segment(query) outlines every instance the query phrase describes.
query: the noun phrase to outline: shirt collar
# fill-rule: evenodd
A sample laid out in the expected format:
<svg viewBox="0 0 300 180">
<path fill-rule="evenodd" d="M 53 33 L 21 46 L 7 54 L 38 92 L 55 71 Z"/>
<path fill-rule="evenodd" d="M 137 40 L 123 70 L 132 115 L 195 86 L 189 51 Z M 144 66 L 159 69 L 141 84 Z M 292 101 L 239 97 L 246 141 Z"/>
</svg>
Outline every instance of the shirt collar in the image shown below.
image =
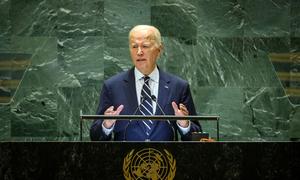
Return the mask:
<svg viewBox="0 0 300 180">
<path fill-rule="evenodd" d="M 159 79 L 159 72 L 157 66 L 155 66 L 154 70 L 147 76 L 149 76 L 152 81 L 153 79 L 153 81 L 158 83 Z M 144 76 L 144 74 L 143 74 L 135 67 L 134 71 L 135 75 L 135 81 L 137 81 L 141 80 Z"/>
</svg>

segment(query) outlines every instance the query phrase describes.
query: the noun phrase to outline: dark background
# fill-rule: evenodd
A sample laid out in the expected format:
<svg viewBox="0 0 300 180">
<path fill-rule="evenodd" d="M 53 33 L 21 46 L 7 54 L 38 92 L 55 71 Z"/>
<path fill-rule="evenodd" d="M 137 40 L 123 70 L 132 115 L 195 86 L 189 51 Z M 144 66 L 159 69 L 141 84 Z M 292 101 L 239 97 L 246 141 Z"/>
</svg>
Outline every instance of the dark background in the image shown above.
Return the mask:
<svg viewBox="0 0 300 180">
<path fill-rule="evenodd" d="M 45 179 L 117 179 L 124 179 L 122 167 L 124 159 L 129 152 L 134 149 L 134 153 L 146 148 L 153 148 L 161 152 L 165 149 L 172 154 L 176 161 L 176 172 L 175 179 L 208 179 L 212 180 L 227 179 L 297 179 L 299 175 L 300 160 L 299 143 L 283 142 L 255 142 L 239 143 L 235 142 L 227 143 L 136 143 L 58 143 L 27 143 L 0 143 L 0 179 L 20 179 L 24 180 Z"/>
</svg>

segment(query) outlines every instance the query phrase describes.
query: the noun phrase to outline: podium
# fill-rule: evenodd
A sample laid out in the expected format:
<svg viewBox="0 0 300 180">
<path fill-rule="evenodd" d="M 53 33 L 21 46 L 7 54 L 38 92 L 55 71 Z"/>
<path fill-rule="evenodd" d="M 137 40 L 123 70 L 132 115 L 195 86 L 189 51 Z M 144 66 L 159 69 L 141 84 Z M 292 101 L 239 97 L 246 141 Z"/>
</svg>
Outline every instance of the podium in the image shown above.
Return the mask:
<svg viewBox="0 0 300 180">
<path fill-rule="evenodd" d="M 0 155 L 1 159 L 0 174 L 1 179 L 20 179 L 24 180 L 57 179 L 72 179 L 76 180 L 87 179 L 103 179 L 107 180 L 126 179 L 140 177 L 135 179 L 150 179 L 143 176 L 151 175 L 153 176 L 168 177 L 163 179 L 185 180 L 204 179 L 214 180 L 225 179 L 299 179 L 300 151 L 300 143 L 294 142 L 202 142 L 138 142 L 2 142 L 0 145 Z M 144 167 L 143 160 L 149 160 L 149 166 Z M 139 170 L 145 170 L 145 173 L 141 175 Z"/>
<path fill-rule="evenodd" d="M 219 122 L 220 116 L 215 115 L 209 116 L 184 116 L 164 115 L 155 115 L 151 116 L 135 115 L 116 115 L 112 116 L 104 115 L 83 115 L 81 111 L 80 113 L 80 141 L 82 141 L 83 127 L 83 122 L 86 120 L 105 119 L 127 120 L 139 120 L 143 119 L 144 120 L 163 121 L 175 121 L 180 119 L 181 120 L 189 120 L 208 121 L 214 121 L 216 122 L 217 136 L 217 141 L 219 141 Z"/>
</svg>

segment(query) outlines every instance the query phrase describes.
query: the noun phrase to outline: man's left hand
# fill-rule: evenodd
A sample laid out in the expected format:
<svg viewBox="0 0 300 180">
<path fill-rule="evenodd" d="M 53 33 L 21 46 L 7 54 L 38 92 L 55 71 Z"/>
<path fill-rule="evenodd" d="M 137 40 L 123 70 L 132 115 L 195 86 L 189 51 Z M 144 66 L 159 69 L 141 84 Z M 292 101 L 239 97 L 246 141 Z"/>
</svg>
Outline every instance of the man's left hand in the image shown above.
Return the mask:
<svg viewBox="0 0 300 180">
<path fill-rule="evenodd" d="M 173 109 L 175 114 L 175 116 L 185 116 L 189 115 L 189 113 L 185 105 L 181 103 L 179 104 L 179 108 L 178 106 L 173 100 L 172 105 Z M 177 122 L 181 127 L 185 128 L 189 126 L 189 120 L 177 120 Z"/>
</svg>

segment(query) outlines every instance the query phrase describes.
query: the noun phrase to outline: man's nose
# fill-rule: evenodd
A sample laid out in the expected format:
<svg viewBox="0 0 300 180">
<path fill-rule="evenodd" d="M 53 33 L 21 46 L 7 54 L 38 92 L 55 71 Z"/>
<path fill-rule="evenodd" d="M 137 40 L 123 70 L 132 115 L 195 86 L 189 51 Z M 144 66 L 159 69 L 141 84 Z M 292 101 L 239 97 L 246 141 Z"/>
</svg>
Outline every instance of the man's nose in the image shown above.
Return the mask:
<svg viewBox="0 0 300 180">
<path fill-rule="evenodd" d="M 143 52 L 141 48 L 139 46 L 138 48 L 137 55 L 139 55 L 139 56 L 143 54 Z"/>
</svg>

